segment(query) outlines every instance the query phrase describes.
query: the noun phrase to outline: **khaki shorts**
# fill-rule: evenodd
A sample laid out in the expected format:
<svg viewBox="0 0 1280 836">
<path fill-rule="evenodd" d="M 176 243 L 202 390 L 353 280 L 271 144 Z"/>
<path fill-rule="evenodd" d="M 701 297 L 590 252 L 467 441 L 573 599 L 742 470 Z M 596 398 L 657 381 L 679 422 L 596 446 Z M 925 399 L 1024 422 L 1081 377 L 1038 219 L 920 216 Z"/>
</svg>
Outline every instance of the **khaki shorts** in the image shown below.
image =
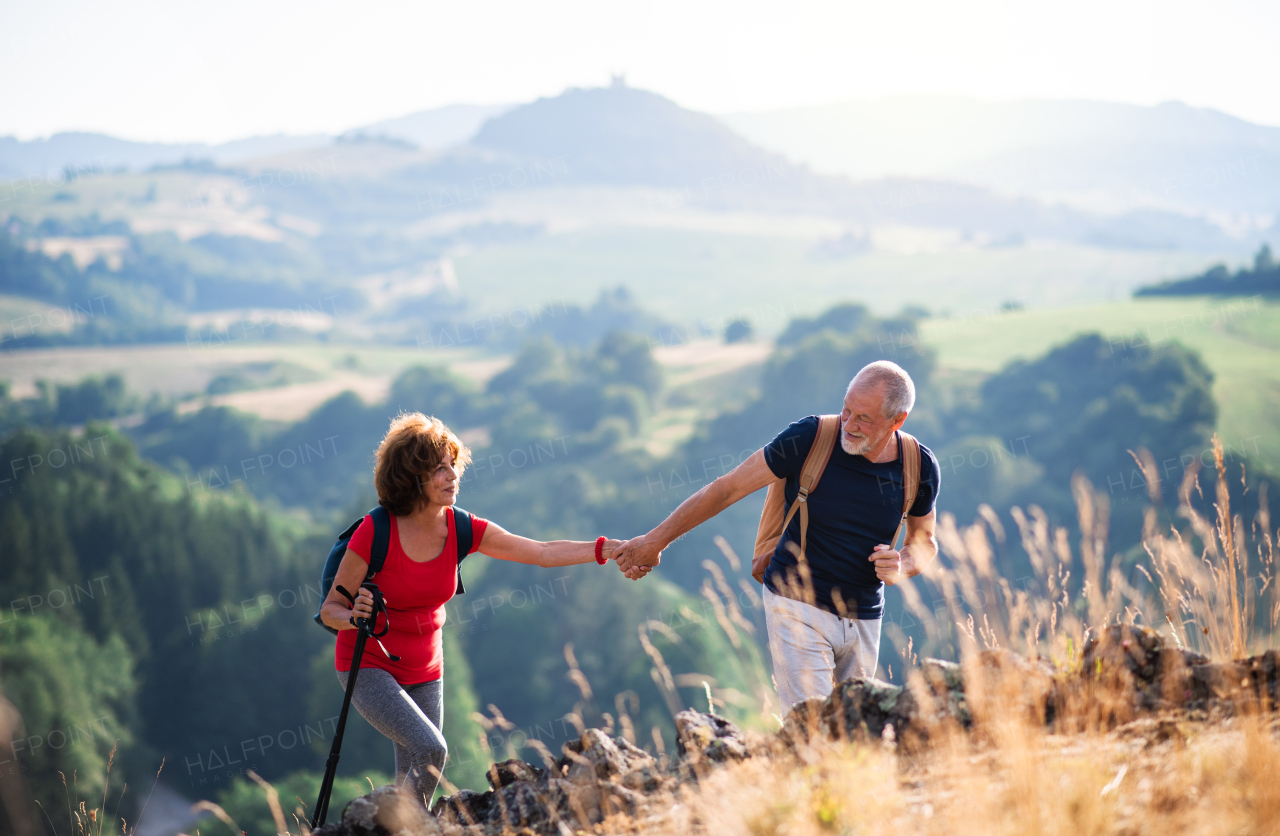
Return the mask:
<svg viewBox="0 0 1280 836">
<path fill-rule="evenodd" d="M 882 619 L 855 619 L 843 618 L 808 604 L 775 594 L 766 587 L 763 592 L 765 615 L 776 683 L 783 715 L 797 703 L 813 697 L 827 698 L 837 683 L 853 677 L 874 677 L 877 668 Z"/>
</svg>

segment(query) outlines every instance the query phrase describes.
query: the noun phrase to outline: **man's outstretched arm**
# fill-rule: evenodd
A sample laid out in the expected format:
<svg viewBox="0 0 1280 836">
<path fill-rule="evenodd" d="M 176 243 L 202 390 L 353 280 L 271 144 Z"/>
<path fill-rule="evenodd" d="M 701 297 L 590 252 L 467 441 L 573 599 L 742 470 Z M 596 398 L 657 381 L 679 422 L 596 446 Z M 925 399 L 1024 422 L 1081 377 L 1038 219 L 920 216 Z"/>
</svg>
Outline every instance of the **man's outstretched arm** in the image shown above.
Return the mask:
<svg viewBox="0 0 1280 836">
<path fill-rule="evenodd" d="M 766 486 L 776 478 L 766 463 L 763 450 L 758 450 L 745 461 L 729 473 L 711 482 L 686 500 L 660 524 L 647 534 L 626 542 L 615 551 L 614 558 L 622 570 L 633 580 L 640 578 L 660 562 L 661 551 L 677 538 L 746 496 Z"/>
</svg>

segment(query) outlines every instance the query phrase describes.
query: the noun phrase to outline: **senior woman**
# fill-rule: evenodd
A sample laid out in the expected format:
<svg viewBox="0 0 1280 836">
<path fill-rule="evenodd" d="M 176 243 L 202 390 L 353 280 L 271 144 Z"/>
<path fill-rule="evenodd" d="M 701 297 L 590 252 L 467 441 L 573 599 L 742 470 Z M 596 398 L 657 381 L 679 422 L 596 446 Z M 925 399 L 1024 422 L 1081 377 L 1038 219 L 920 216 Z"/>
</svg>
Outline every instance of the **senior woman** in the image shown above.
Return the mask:
<svg viewBox="0 0 1280 836">
<path fill-rule="evenodd" d="M 392 522 L 385 563 L 375 577 L 384 599 L 389 630 L 380 643 L 367 644 L 352 702 L 363 717 L 394 744 L 396 782 L 429 803 L 446 760 L 447 746 L 442 733 L 443 695 L 442 627 L 445 621 L 445 604 L 457 592 L 457 545 L 454 510 L 460 477 L 471 456 L 468 449 L 440 420 L 415 413 L 396 417 L 377 451 L 374 479 L 380 505 L 388 510 Z M 355 619 L 372 617 L 373 596 L 362 588 L 352 604 L 338 589 L 357 590 L 366 577 L 374 529 L 373 520 L 367 515 L 350 539 L 329 594 L 320 610 L 323 622 L 338 630 L 334 666 L 345 689 L 356 638 Z M 499 560 L 550 567 L 607 561 L 620 540 L 539 542 L 509 533 L 497 524 L 472 516 L 472 552 L 479 551 Z"/>
</svg>

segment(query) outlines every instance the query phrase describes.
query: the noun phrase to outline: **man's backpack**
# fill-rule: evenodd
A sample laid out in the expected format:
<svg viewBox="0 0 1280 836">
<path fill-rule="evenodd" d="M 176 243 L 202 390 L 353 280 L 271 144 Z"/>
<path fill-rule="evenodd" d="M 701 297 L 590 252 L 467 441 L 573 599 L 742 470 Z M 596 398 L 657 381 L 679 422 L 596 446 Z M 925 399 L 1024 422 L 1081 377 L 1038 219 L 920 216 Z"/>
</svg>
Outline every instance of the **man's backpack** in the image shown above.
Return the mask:
<svg viewBox="0 0 1280 836">
<path fill-rule="evenodd" d="M 808 512 L 807 497 L 815 490 L 838 441 L 840 423 L 838 415 L 824 415 L 819 417 L 818 432 L 803 465 L 799 480 L 799 493 L 790 508 L 786 508 L 785 494 L 786 478 L 780 478 L 770 483 L 758 528 L 752 563 L 752 574 L 757 582 L 762 582 L 778 543 L 798 510 L 800 517 L 800 538 L 798 559 L 803 559 L 807 543 Z M 904 501 L 900 523 L 890 544 L 895 546 L 906 525 L 907 515 L 916 498 L 919 484 L 921 454 L 918 441 L 910 434 L 899 430 L 897 434 L 901 441 L 904 493 Z"/>
<path fill-rule="evenodd" d="M 374 533 L 370 550 L 368 571 L 364 580 L 369 582 L 383 566 L 388 552 L 391 528 L 390 514 L 383 506 L 377 505 L 369 513 L 374 523 Z M 325 562 L 320 586 L 322 607 L 330 592 L 340 564 L 347 550 L 350 539 L 363 521 L 362 517 L 350 525 L 340 536 L 331 549 Z M 455 506 L 453 510 L 458 569 L 456 595 L 465 593 L 460 571 L 461 563 L 471 551 L 473 536 L 471 516 L 465 511 Z M 335 635 L 339 632 L 323 622 L 318 610 L 314 621 Z"/>
</svg>

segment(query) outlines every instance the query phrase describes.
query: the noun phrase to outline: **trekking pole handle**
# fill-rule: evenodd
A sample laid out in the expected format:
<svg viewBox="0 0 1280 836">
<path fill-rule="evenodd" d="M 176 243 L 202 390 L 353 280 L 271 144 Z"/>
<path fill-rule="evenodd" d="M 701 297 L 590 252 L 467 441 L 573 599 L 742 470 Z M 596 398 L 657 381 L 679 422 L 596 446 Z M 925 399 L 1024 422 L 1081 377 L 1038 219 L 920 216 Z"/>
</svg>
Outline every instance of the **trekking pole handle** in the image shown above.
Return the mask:
<svg viewBox="0 0 1280 836">
<path fill-rule="evenodd" d="M 357 628 L 368 630 L 372 635 L 376 621 L 378 612 L 385 610 L 385 604 L 378 586 L 375 582 L 369 581 L 364 581 L 359 588 L 369 590 L 373 598 L 372 611 L 371 617 L 367 619 L 363 618 L 356 619 Z"/>
<path fill-rule="evenodd" d="M 358 619 L 357 626 L 376 642 L 385 655 L 393 662 L 399 662 L 401 657 L 390 653 L 379 639 L 390 631 L 390 619 L 386 607 L 385 601 L 377 584 L 367 580 L 361 587 L 369 590 L 374 598 L 372 619 Z M 384 625 L 381 631 L 376 631 L 376 619 L 379 612 L 385 615 Z"/>
<path fill-rule="evenodd" d="M 385 602 L 376 583 L 369 581 L 364 581 L 358 589 L 368 589 L 373 597 L 372 608 L 372 617 L 368 618 L 351 616 L 351 623 L 359 629 L 365 630 L 373 636 L 377 613 L 386 611 Z M 338 592 L 347 598 L 354 610 L 356 597 L 340 584 L 336 586 Z"/>
<path fill-rule="evenodd" d="M 390 620 L 385 601 L 377 584 L 371 581 L 365 581 L 361 587 L 369 590 L 373 597 L 372 617 L 366 621 L 366 628 L 372 637 L 379 638 L 386 635 L 390 628 Z M 381 631 L 376 630 L 377 613 L 382 613 L 384 617 L 384 625 Z"/>
</svg>

